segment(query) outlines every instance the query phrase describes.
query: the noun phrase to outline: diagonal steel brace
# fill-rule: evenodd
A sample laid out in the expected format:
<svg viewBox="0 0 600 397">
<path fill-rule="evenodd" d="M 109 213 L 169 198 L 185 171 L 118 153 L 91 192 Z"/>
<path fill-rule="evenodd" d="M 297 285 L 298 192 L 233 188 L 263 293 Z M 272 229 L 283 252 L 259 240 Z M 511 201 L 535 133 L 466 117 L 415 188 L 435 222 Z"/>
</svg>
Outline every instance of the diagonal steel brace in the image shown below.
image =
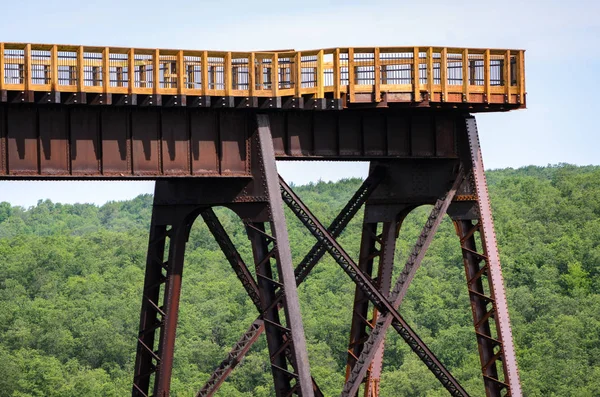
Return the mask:
<svg viewBox="0 0 600 397">
<path fill-rule="evenodd" d="M 437 230 L 456 192 L 464 179 L 464 175 L 461 169 L 452 187 L 442 199 L 437 200 L 419 237 L 389 297 L 395 309 L 399 308 L 405 296 L 409 285 L 414 277 Z M 354 396 L 368 370 L 369 365 L 384 340 L 386 331 L 395 319 L 387 313 L 377 319 L 376 325 L 366 341 L 358 359 L 351 372 L 344 386 L 342 396 Z M 466 396 L 467 394 L 458 383 L 454 384 L 440 372 L 440 380 L 453 396 Z"/>
<path fill-rule="evenodd" d="M 393 319 L 392 326 L 407 343 L 442 384 L 455 396 L 466 396 L 458 382 L 428 348 L 393 306 L 391 302 L 375 287 L 371 279 L 363 273 L 357 265 L 318 220 L 294 193 L 280 176 L 280 184 L 283 200 L 297 217 L 319 241 L 323 243 L 327 250 L 338 264 L 363 291 L 367 297 L 382 314 L 388 313 Z"/>
<path fill-rule="evenodd" d="M 385 169 L 379 166 L 371 173 L 344 207 L 327 230 L 335 237 L 339 236 L 348 224 L 382 180 L 385 175 Z M 234 347 L 227 357 L 212 374 L 209 380 L 197 395 L 197 397 L 209 396 L 215 393 L 231 372 L 240 361 L 243 356 L 255 342 L 260 334 L 265 331 L 263 326 L 257 329 L 251 327 L 253 338 L 247 337 L 248 332 L 244 334 L 240 340 Z M 326 251 L 324 246 L 321 242 L 317 242 L 306 255 L 295 270 L 296 285 L 300 285 L 306 278 L 310 272 L 318 262 L 324 255 Z M 322 395 L 315 384 L 315 395 Z M 261 321 L 263 315 L 261 314 L 256 321 Z M 233 355 L 238 359 L 232 360 L 229 358 Z M 234 354 L 243 350 L 244 354 Z"/>
</svg>

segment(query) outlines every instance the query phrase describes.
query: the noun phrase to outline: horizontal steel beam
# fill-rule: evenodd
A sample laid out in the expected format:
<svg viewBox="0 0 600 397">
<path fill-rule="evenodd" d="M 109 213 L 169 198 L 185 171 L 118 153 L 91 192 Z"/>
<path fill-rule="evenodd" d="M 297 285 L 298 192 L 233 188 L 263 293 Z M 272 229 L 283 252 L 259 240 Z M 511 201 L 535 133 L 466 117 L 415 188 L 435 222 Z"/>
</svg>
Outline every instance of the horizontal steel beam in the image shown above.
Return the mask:
<svg viewBox="0 0 600 397">
<path fill-rule="evenodd" d="M 254 164 L 258 158 L 253 140 L 256 133 L 256 111 L 177 108 L 105 107 L 53 105 L 16 105 L 0 104 L 0 179 L 150 179 L 188 177 L 250 177 L 257 174 L 260 164 Z M 407 112 L 388 110 L 367 109 L 338 112 L 273 111 L 266 113 L 270 122 L 276 160 L 330 160 L 363 161 L 394 159 L 421 160 L 458 160 L 457 142 L 459 127 L 464 124 L 464 115 L 448 112 Z"/>
</svg>

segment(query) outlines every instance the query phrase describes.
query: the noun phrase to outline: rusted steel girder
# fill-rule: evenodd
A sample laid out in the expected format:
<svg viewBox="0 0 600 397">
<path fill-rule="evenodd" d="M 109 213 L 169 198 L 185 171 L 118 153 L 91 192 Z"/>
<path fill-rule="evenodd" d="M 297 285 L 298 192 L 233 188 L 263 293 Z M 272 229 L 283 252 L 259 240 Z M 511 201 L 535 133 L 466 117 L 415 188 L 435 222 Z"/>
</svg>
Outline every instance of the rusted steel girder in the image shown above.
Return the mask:
<svg viewBox="0 0 600 397">
<path fill-rule="evenodd" d="M 257 110 L 170 108 L 39 105 L 30 104 L 12 105 L 0 103 L 0 179 L 128 180 L 188 177 L 252 177 L 255 157 L 250 154 Z M 340 112 L 268 111 L 276 160 L 331 160 L 370 161 L 380 159 L 411 159 L 417 161 L 425 159 L 458 159 L 456 130 L 463 118 L 455 112 L 433 112 L 429 114 L 391 109 L 365 109 Z"/>
<path fill-rule="evenodd" d="M 515 353 L 503 281 L 483 163 L 475 119 L 470 117 L 465 119 L 465 123 L 472 169 L 472 182 L 479 216 L 475 221 L 455 218 L 455 225 L 462 249 L 467 282 L 484 381 L 487 397 L 498 397 L 505 389 L 505 396 L 521 397 L 522 393 Z M 475 237 L 479 235 L 480 245 L 478 250 Z M 489 323 L 494 320 L 494 327 Z M 497 365 L 500 360 L 501 366 Z"/>
<path fill-rule="evenodd" d="M 443 198 L 437 200 L 407 261 L 389 297 L 396 311 L 401 304 L 410 283 L 414 277 L 429 246 L 456 192 L 464 180 L 462 169 L 458 174 L 452 187 Z M 370 365 L 382 347 L 387 329 L 393 323 L 394 319 L 389 313 L 384 313 L 377 321 L 367 340 L 361 350 L 360 354 L 352 368 L 343 389 L 342 396 L 355 396 L 362 381 L 367 373 Z M 437 373 L 433 372 L 452 396 L 467 396 L 466 392 L 450 374 L 445 369 Z"/>
<path fill-rule="evenodd" d="M 322 242 L 337 263 L 363 291 L 380 313 L 389 313 L 393 318 L 392 326 L 445 387 L 449 389 L 462 389 L 458 383 L 418 336 L 410 327 L 385 296 L 374 286 L 372 281 L 367 275 L 363 274 L 358 266 L 349 256 L 337 242 L 326 230 L 284 181 L 280 177 L 280 183 L 283 197 L 285 202 L 292 211 L 317 239 Z"/>
<path fill-rule="evenodd" d="M 385 175 L 385 170 L 380 167 L 376 167 L 367 178 L 332 222 L 328 230 L 334 237 L 338 237 L 379 184 Z M 247 352 L 257 339 L 255 338 L 250 338 L 246 332 L 240 339 L 226 358 L 213 373 L 205 385 L 198 394 L 197 396 L 210 396 L 214 394 L 239 362 L 242 356 L 241 351 Z M 304 281 L 310 272 L 327 251 L 321 242 L 317 242 L 305 256 L 295 270 L 296 284 L 299 285 Z M 321 392 L 313 379 L 315 395 L 322 396 Z M 238 263 L 239 254 L 231 255 L 234 263 Z M 256 330 L 260 335 L 265 327 Z M 255 321 L 261 321 L 262 315 Z M 231 251 L 231 247 L 227 248 Z"/>
</svg>

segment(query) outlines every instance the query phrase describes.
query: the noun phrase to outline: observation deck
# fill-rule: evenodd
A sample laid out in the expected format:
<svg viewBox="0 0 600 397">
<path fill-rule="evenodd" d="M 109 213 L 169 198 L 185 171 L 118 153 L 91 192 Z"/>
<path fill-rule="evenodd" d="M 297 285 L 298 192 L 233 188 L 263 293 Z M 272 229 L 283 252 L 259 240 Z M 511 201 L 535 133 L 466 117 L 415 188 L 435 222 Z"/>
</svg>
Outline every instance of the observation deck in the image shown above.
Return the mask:
<svg viewBox="0 0 600 397">
<path fill-rule="evenodd" d="M 0 102 L 157 106 L 183 106 L 190 107 L 337 110 L 356 107 L 421 107 L 445 109 L 461 109 L 468 112 L 503 111 L 524 108 L 526 104 L 524 50 L 426 47 L 333 48 L 304 51 L 237 52 L 99 47 L 48 44 L 0 43 Z"/>
</svg>

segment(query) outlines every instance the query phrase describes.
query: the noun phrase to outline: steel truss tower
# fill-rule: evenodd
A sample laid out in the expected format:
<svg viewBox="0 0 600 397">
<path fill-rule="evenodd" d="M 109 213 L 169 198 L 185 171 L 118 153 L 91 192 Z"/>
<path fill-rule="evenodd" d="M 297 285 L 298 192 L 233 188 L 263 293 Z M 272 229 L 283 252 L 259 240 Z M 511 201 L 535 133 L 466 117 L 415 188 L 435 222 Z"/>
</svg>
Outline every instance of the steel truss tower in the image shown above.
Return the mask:
<svg viewBox="0 0 600 397">
<path fill-rule="evenodd" d="M 453 396 L 467 396 L 465 390 L 401 316 L 401 303 L 444 215 L 449 215 L 454 223 L 462 253 L 486 396 L 522 396 L 499 258 L 475 119 L 467 114 L 459 117 L 454 141 L 458 154 L 455 159 L 383 159 L 370 161 L 370 175 L 330 225 L 324 226 L 277 173 L 270 120 L 267 115 L 257 114 L 248 155 L 252 158 L 251 178 L 233 178 L 163 179 L 156 183 L 141 312 L 135 373 L 132 396 L 169 397 L 185 247 L 192 222 L 201 216 L 257 309 L 257 317 L 196 396 L 212 396 L 262 333 L 266 335 L 276 396 L 281 397 L 295 395 L 306 397 L 322 396 L 316 380 L 311 377 L 297 291 L 297 286 L 302 283 L 324 255 L 329 254 L 356 285 L 345 382 L 341 396 L 356 396 L 362 384 L 365 397 L 378 397 L 386 330 L 391 326 Z M 434 206 L 397 280 L 392 280 L 395 243 L 404 218 L 413 209 L 425 203 Z M 245 263 L 212 210 L 216 206 L 227 206 L 242 219 L 252 246 L 256 279 Z M 284 211 L 284 202 L 318 241 L 297 266 L 292 263 Z M 359 258 L 353 259 L 336 239 L 363 205 L 364 215 Z"/>
</svg>

